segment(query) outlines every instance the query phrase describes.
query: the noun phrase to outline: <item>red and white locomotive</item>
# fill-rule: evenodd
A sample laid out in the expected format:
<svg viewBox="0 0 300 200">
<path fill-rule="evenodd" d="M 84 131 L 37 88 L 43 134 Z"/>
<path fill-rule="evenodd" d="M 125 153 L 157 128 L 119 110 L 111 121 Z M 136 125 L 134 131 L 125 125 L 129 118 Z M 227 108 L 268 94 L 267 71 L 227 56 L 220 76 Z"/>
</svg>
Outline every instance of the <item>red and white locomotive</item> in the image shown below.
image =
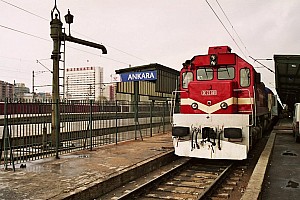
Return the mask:
<svg viewBox="0 0 300 200">
<path fill-rule="evenodd" d="M 272 108 L 278 102 L 271 91 L 266 88 L 260 79 L 260 74 L 256 72 L 253 66 L 234 53 L 231 53 L 231 48 L 227 46 L 217 46 L 215 47 L 209 47 L 208 54 L 196 56 L 184 63 L 180 73 L 180 90 L 175 92 L 180 98 L 180 113 L 173 113 L 172 132 L 172 137 L 176 155 L 190 157 L 213 159 L 226 159 L 239 160 L 246 159 L 248 151 L 252 148 L 254 142 L 262 136 L 262 132 L 266 129 L 272 118 Z"/>
</svg>

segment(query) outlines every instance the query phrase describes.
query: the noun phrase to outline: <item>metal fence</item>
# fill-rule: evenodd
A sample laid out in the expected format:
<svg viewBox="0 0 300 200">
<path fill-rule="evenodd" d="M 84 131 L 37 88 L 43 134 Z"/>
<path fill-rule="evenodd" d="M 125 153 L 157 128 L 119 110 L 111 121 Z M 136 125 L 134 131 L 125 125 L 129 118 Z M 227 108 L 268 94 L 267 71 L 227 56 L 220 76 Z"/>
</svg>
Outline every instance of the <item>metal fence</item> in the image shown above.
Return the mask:
<svg viewBox="0 0 300 200">
<path fill-rule="evenodd" d="M 121 101 L 96 103 L 91 101 L 74 103 L 70 102 L 58 102 L 59 106 L 59 130 L 57 134 L 53 134 L 51 122 L 52 122 L 52 108 L 54 103 L 48 102 L 19 103 L 7 102 L 0 103 L 0 134 L 0 143 L 1 147 L 0 152 L 1 164 L 8 165 L 34 160 L 66 153 L 77 150 L 90 149 L 108 144 L 116 144 L 122 141 L 137 139 L 143 139 L 143 137 L 150 137 L 154 134 L 167 131 L 171 129 L 170 120 L 170 107 L 167 102 L 138 102 L 138 107 L 135 103 Z"/>
</svg>

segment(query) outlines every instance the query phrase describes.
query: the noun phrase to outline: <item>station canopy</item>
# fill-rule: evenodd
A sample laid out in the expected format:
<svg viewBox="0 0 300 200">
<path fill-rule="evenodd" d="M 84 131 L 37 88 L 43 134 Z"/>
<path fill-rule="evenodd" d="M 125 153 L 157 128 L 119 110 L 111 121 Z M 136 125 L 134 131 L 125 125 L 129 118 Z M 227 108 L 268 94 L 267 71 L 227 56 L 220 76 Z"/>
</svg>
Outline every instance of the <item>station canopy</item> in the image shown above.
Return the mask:
<svg viewBox="0 0 300 200">
<path fill-rule="evenodd" d="M 274 55 L 275 68 L 275 72 L 276 90 L 282 103 L 288 105 L 288 107 L 292 110 L 295 103 L 300 102 L 300 55 Z"/>
</svg>

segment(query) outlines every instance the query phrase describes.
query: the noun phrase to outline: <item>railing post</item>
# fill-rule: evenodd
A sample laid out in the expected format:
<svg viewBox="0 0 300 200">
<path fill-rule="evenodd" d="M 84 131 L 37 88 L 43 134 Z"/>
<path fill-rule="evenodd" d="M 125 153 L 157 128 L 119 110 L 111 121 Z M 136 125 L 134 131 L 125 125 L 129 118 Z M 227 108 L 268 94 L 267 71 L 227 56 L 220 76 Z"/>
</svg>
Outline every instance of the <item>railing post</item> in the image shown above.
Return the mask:
<svg viewBox="0 0 300 200">
<path fill-rule="evenodd" d="M 166 115 L 165 114 L 165 110 L 167 106 L 167 102 L 164 102 L 163 105 L 163 133 L 165 133 L 165 119 Z M 166 106 L 165 107 L 165 105 L 166 105 Z"/>
<path fill-rule="evenodd" d="M 116 123 L 115 121 L 116 125 L 116 138 L 115 136 L 116 140 L 115 142 L 117 145 L 118 141 L 118 108 L 117 99 L 115 102 L 115 115 L 116 113 L 115 117 Z"/>
<path fill-rule="evenodd" d="M 93 128 L 92 123 L 92 100 L 90 100 L 90 115 L 89 119 L 90 129 L 90 151 L 92 151 L 92 132 Z"/>
<path fill-rule="evenodd" d="M 5 155 L 4 160 L 5 170 L 7 170 L 8 162 L 8 148 L 10 151 L 10 164 L 11 162 L 13 166 L 13 170 L 15 173 L 15 169 L 14 158 L 12 150 L 11 137 L 9 132 L 7 110 L 7 102 L 8 104 L 7 97 L 5 101 L 4 113 L 5 117 L 4 115 L 4 137 L 1 139 L 4 140 L 4 149 Z M 0 162 L 1 160 L 1 155 L 0 157 Z"/>
<path fill-rule="evenodd" d="M 152 129 L 152 121 L 153 123 L 152 119 L 153 111 L 154 100 L 152 100 L 150 106 L 150 136 L 151 138 L 153 134 Z"/>
<path fill-rule="evenodd" d="M 8 102 L 6 97 L 5 101 L 4 110 L 4 123 L 3 136 L 2 141 L 3 139 L 3 146 L 4 150 L 3 148 L 4 156 L 4 162 L 5 170 L 7 170 L 8 162 L 8 140 L 9 142 L 8 137 L 8 126 L 7 117 L 8 119 L 7 114 L 7 104 Z M 0 156 L 0 160 L 1 162 L 1 158 Z M 1 152 L 2 154 L 2 149 Z"/>
<path fill-rule="evenodd" d="M 46 150 L 47 148 L 47 128 L 45 122 L 44 123 L 44 127 L 42 129 L 43 137 L 42 135 L 43 149 Z"/>
<path fill-rule="evenodd" d="M 56 99 L 55 105 L 56 103 L 55 110 L 56 108 L 55 112 L 58 114 L 55 116 L 56 127 L 55 125 L 56 132 L 55 130 L 56 140 L 56 158 L 59 159 L 59 154 L 60 138 L 60 119 L 59 104 L 59 99 Z"/>
</svg>

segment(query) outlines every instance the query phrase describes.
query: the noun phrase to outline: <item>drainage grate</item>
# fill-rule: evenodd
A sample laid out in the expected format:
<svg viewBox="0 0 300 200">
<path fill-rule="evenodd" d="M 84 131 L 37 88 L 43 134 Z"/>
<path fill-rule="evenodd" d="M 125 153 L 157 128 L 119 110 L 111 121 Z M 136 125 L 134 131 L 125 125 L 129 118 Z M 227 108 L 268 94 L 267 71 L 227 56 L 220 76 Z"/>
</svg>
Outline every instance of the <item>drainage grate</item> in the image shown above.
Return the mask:
<svg viewBox="0 0 300 200">
<path fill-rule="evenodd" d="M 300 183 L 295 182 L 290 180 L 289 182 L 288 180 L 288 185 L 285 187 L 298 188 L 299 184 Z"/>
<path fill-rule="evenodd" d="M 296 156 L 298 155 L 290 151 L 286 151 L 282 153 L 282 155 L 287 156 Z"/>
</svg>

